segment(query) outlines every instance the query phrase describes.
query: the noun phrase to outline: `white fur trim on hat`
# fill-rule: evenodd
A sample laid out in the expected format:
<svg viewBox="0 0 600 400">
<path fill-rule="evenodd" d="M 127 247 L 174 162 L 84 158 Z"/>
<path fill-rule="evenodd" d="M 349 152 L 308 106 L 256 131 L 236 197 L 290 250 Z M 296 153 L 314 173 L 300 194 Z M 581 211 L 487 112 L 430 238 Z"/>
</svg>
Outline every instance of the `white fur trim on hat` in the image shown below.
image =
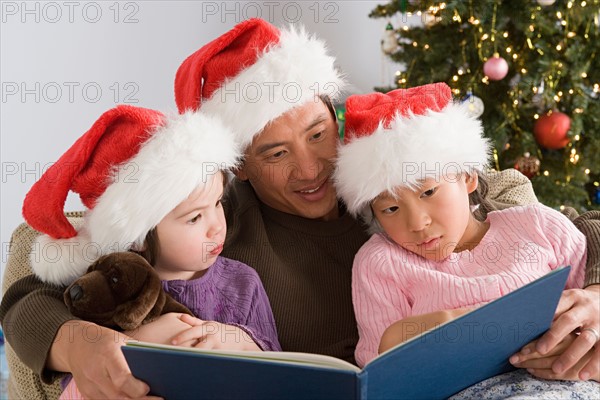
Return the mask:
<svg viewBox="0 0 600 400">
<path fill-rule="evenodd" d="M 429 111 L 423 115 L 412 115 L 408 117 L 396 116 L 390 123 L 389 128 L 385 128 L 380 124 L 376 131 L 369 135 L 359 137 L 347 144 L 340 146 L 334 179 L 338 195 L 342 198 L 351 214 L 358 215 L 370 206 L 370 202 L 382 193 L 389 192 L 400 186 L 416 189 L 421 181 L 427 178 L 438 178 L 447 174 L 462 172 L 480 171 L 488 165 L 490 146 L 489 140 L 483 137 L 481 123 L 476 119 L 469 116 L 463 106 L 451 103 L 440 112 Z"/>
<path fill-rule="evenodd" d="M 68 285 L 79 277 L 86 273 L 89 266 L 100 256 L 99 247 L 95 245 L 89 240 L 89 235 L 82 228 L 75 237 L 67 239 L 55 239 L 45 234 L 38 236 L 34 242 L 30 254 L 30 263 L 33 271 L 38 278 L 45 282 L 61 285 Z"/>
<path fill-rule="evenodd" d="M 256 62 L 225 83 L 213 93 L 210 99 L 203 102 L 202 111 L 220 116 L 232 129 L 243 149 L 249 145 L 254 137 L 270 122 L 290 110 L 311 101 L 319 101 L 317 96 L 324 94 L 337 99 L 346 84 L 334 66 L 335 59 L 327 54 L 325 43 L 314 36 L 307 33 L 305 29 L 290 27 L 290 29 L 281 31 L 279 43 L 268 47 Z"/>
</svg>

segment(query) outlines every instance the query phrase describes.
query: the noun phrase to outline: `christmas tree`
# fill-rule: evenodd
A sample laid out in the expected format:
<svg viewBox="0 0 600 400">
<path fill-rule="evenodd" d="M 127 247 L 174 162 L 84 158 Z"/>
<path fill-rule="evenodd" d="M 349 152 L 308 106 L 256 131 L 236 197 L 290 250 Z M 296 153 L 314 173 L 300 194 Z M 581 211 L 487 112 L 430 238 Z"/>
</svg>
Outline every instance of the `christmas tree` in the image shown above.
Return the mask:
<svg viewBox="0 0 600 400">
<path fill-rule="evenodd" d="M 397 88 L 411 87 L 434 82 L 445 82 L 450 85 L 456 98 L 466 102 L 473 115 L 480 115 L 486 135 L 492 139 L 495 147 L 493 160 L 497 169 L 516 168 L 529 177 L 540 202 L 553 207 L 572 206 L 581 211 L 600 208 L 600 0 L 450 0 L 446 2 L 422 0 L 397 0 L 376 6 L 369 17 L 384 19 L 386 28 L 381 50 L 403 66 L 394 78 Z M 423 23 L 413 27 L 407 25 L 408 17 L 419 15 Z M 385 92 L 396 87 L 375 88 Z"/>
</svg>

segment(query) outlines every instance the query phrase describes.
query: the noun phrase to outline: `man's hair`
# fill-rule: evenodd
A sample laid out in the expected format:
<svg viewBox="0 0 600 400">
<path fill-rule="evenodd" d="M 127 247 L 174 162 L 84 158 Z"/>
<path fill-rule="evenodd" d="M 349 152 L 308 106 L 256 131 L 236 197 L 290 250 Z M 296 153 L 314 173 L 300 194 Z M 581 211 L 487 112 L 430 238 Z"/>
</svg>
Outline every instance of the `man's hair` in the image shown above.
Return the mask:
<svg viewBox="0 0 600 400">
<path fill-rule="evenodd" d="M 329 96 L 325 95 L 326 94 L 322 94 L 318 96 L 321 100 L 327 107 L 334 121 L 337 121 L 337 116 L 334 105 L 333 104 Z"/>
<path fill-rule="evenodd" d="M 324 94 L 322 94 L 318 96 L 321 101 L 325 104 L 332 117 L 333 121 L 337 123 L 337 114 L 334 106 L 329 96 Z M 241 161 L 242 167 L 243 165 L 245 160 L 244 156 L 243 158 L 242 156 Z M 262 129 L 264 130 L 268 124 Z"/>
</svg>

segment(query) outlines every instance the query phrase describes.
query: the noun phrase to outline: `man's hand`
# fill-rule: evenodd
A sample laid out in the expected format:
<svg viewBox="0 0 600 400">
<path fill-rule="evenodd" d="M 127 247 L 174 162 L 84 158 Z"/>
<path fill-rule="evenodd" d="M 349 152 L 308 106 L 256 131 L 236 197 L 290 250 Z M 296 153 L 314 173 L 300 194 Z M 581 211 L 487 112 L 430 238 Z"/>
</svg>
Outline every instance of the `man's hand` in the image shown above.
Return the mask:
<svg viewBox="0 0 600 400">
<path fill-rule="evenodd" d="M 510 358 L 510 362 L 517 367 L 531 369 L 531 373 L 541 378 L 552 379 L 559 379 L 600 380 L 600 347 L 598 335 L 600 331 L 600 285 L 594 285 L 584 289 L 577 289 L 565 290 L 559 302 L 552 327 L 539 339 L 525 346 L 521 351 Z"/>
<path fill-rule="evenodd" d="M 209 349 L 248 350 L 259 351 L 261 350 L 248 333 L 238 327 L 224 324 L 213 321 L 204 321 L 186 314 L 182 314 L 180 318 L 184 323 L 193 326 L 178 335 L 170 342 L 174 345 L 190 345 L 197 348 Z"/>
<path fill-rule="evenodd" d="M 73 320 L 63 324 L 60 329 L 51 348 L 47 364 L 47 368 L 59 371 L 71 372 L 79 390 L 85 398 L 143 398 L 149 393 L 149 387 L 145 383 L 133 377 L 120 348 L 129 337 L 115 331 L 85 321 Z"/>
</svg>

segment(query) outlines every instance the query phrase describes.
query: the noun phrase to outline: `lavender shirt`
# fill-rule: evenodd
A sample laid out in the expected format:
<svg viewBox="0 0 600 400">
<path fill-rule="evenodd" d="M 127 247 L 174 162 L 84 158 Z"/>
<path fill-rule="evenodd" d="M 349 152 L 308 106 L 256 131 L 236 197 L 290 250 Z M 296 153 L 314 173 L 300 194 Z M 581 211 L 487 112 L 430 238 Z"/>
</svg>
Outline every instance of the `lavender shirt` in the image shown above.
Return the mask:
<svg viewBox="0 0 600 400">
<path fill-rule="evenodd" d="M 162 281 L 163 289 L 171 295 L 174 299 L 188 307 L 195 316 L 203 320 L 219 322 L 225 324 L 237 326 L 247 332 L 262 350 L 280 351 L 281 347 L 278 340 L 274 319 L 268 298 L 258 275 L 255 270 L 240 262 L 219 256 L 215 262 L 201 278 L 190 280 L 178 280 Z M 224 335 L 233 334 L 226 331 Z"/>
</svg>

